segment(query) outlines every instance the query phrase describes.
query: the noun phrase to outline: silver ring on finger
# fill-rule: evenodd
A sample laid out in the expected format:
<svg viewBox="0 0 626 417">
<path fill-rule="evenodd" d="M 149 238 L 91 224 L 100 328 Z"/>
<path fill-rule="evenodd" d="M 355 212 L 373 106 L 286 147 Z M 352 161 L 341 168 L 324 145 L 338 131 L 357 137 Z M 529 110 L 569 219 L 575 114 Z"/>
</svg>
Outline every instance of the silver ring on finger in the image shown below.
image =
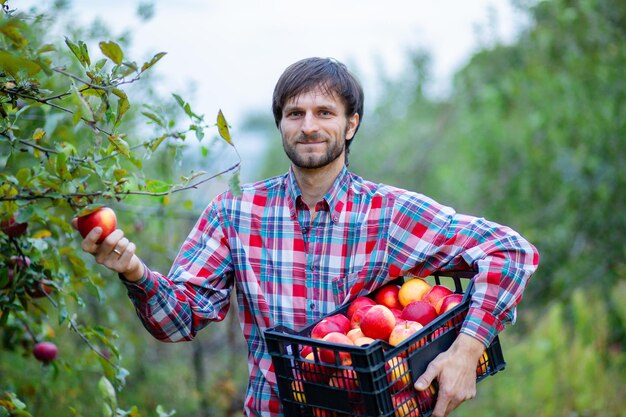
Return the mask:
<svg viewBox="0 0 626 417">
<path fill-rule="evenodd" d="M 121 254 L 123 253 L 118 250 L 118 249 L 114 248 L 115 249 L 111 250 L 119 256 L 123 255 Z"/>
</svg>

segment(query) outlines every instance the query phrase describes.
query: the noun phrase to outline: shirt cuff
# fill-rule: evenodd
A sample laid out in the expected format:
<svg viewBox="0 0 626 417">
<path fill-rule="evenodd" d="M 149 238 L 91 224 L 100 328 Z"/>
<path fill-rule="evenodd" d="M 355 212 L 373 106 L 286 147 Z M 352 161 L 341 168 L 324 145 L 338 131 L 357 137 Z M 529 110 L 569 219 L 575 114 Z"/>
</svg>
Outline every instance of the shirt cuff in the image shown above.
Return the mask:
<svg viewBox="0 0 626 417">
<path fill-rule="evenodd" d="M 481 341 L 485 346 L 489 346 L 495 337 L 504 329 L 504 325 L 495 316 L 488 312 L 475 307 L 470 307 L 461 329 L 460 331 Z"/>
<path fill-rule="evenodd" d="M 153 272 L 144 264 L 144 274 L 138 281 L 128 281 L 122 274 L 118 274 L 119 278 L 126 287 L 130 297 L 137 300 L 146 301 L 155 295 L 158 291 L 159 284 L 157 275 Z"/>
</svg>

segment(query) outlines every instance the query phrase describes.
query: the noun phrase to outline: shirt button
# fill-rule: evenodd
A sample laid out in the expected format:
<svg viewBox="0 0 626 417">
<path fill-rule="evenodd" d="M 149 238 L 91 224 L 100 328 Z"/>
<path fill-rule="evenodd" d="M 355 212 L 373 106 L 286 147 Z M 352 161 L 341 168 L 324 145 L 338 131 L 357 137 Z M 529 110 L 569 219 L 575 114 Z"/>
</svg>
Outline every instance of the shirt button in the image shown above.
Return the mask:
<svg viewBox="0 0 626 417">
<path fill-rule="evenodd" d="M 315 308 L 315 303 L 311 302 L 309 306 L 311 310 L 314 310 Z"/>
</svg>

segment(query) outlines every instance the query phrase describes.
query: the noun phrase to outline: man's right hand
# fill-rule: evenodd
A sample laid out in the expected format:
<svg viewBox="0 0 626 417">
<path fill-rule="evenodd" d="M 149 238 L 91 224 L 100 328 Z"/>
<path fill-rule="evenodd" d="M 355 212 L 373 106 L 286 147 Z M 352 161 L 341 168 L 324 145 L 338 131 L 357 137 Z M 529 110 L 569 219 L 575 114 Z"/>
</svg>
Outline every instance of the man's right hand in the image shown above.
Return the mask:
<svg viewBox="0 0 626 417">
<path fill-rule="evenodd" d="M 102 232 L 101 227 L 95 227 L 85 237 L 80 245 L 84 251 L 93 255 L 97 263 L 123 275 L 129 281 L 137 281 L 143 276 L 144 268 L 142 261 L 135 254 L 136 246 L 125 237 L 122 229 L 117 229 L 107 236 L 105 240 L 99 244 L 97 242 Z M 77 218 L 72 219 L 72 226 L 77 230 Z"/>
</svg>

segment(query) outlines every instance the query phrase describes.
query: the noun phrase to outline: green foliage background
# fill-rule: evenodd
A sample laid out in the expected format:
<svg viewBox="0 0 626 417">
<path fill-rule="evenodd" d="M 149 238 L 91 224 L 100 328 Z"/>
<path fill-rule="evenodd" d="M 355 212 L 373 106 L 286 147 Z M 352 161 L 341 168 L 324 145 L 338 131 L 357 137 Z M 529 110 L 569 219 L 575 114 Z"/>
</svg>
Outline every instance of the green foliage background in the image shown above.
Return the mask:
<svg viewBox="0 0 626 417">
<path fill-rule="evenodd" d="M 122 53 L 130 43 L 130 35 L 113 35 L 104 28 L 51 27 L 62 23 L 63 8 L 54 11 L 55 20 L 34 14 L 3 16 L 0 21 L 0 82 L 1 216 L 28 222 L 28 235 L 13 239 L 0 232 L 0 284 L 6 281 L 11 256 L 29 256 L 33 268 L 19 271 L 12 285 L 1 290 L 0 408 L 47 416 L 144 415 L 222 416 L 239 414 L 246 380 L 245 351 L 234 314 L 222 325 L 208 327 L 193 344 L 166 345 L 153 341 L 141 327 L 121 286 L 110 284 L 111 277 L 81 253 L 69 221 L 76 211 L 91 202 L 105 202 L 117 209 L 122 224 L 148 264 L 164 272 L 205 201 L 195 201 L 184 189 L 196 181 L 210 181 L 214 189 L 202 188 L 204 196 L 228 185 L 212 175 L 237 170 L 237 153 L 216 127 L 194 112 L 182 97 L 161 98 L 151 88 L 157 80 Z M 516 228 L 539 248 L 542 261 L 520 304 L 518 323 L 501 334 L 507 370 L 480 383 L 477 398 L 454 411 L 454 416 L 626 416 L 626 307 L 626 214 L 626 3 L 618 0 L 551 0 L 516 4 L 529 18 L 529 26 L 512 45 L 485 45 L 455 76 L 452 92 L 443 99 L 429 96 L 430 70 L 428 52 L 415 51 L 404 76 L 384 81 L 384 93 L 366 114 L 350 154 L 350 168 L 367 178 L 422 192 L 463 212 L 481 215 Z M 248 127 L 272 141 L 261 177 L 283 173 L 287 166 L 273 123 L 266 115 L 250 116 Z M 60 359 L 47 367 L 33 360 L 30 351 L 36 340 L 53 340 L 60 346 Z M 26 291 L 43 277 L 57 289 L 48 298 L 34 299 Z M 52 42 L 44 34 L 61 32 L 69 39 Z M 185 171 L 200 164 L 209 172 Z M 144 61 L 158 66 L 158 53 Z M 80 83 L 68 73 L 90 82 Z"/>
</svg>

